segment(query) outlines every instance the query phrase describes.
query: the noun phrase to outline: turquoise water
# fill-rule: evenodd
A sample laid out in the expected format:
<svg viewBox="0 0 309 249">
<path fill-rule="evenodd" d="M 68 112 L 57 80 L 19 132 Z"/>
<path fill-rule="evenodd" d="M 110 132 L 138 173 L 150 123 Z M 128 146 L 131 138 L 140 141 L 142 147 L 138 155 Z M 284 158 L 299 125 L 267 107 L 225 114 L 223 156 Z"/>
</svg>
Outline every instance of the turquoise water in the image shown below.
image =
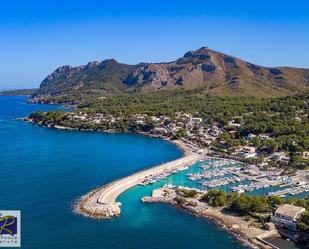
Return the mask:
<svg viewBox="0 0 309 249">
<path fill-rule="evenodd" d="M 188 169 L 177 174 L 169 177 L 161 182 L 166 183 L 173 183 L 171 184 L 186 186 L 196 188 L 203 190 L 208 190 L 212 188 L 205 187 L 200 183 L 211 179 L 195 180 L 193 181 L 189 180 L 186 174 L 191 173 L 199 173 L 206 172 L 214 168 L 209 168 L 204 170 L 199 167 L 203 164 L 208 164 L 208 162 L 212 160 L 207 160 L 202 163 L 197 163 L 192 166 Z M 288 188 L 288 186 L 281 187 L 279 186 L 269 186 L 271 187 L 262 188 L 254 190 L 250 192 L 246 192 L 246 194 L 251 195 L 267 195 L 268 193 Z M 218 189 L 223 190 L 227 192 L 231 192 L 230 187 L 235 186 L 242 184 L 242 185 L 247 184 L 253 183 L 253 181 L 248 180 L 244 180 L 244 181 L 232 183 L 216 187 Z M 297 195 L 288 195 L 285 197 L 286 199 L 293 198 L 306 198 L 309 194 L 307 191 L 306 193 L 302 193 Z M 226 177 L 231 177 L 233 174 L 227 174 L 223 176 L 212 177 L 211 180 L 218 179 L 222 179 Z M 218 168 L 225 168 L 230 166 L 228 164 Z M 164 185 L 163 183 L 158 186 Z"/>
<path fill-rule="evenodd" d="M 22 248 L 29 249 L 129 249 L 172 249 L 229 248 L 233 249 L 242 248 L 231 236 L 215 227 L 206 220 L 197 218 L 172 207 L 159 204 L 144 204 L 139 201 L 141 197 L 150 193 L 152 189 L 164 182 L 144 187 L 138 186 L 121 195 L 119 199 L 123 204 L 121 217 L 106 221 L 98 221 L 77 215 L 72 212 L 72 205 L 77 198 L 94 188 L 110 181 L 147 167 L 180 157 L 181 153 L 174 145 L 158 139 L 151 139 L 143 136 L 122 134 L 115 135 L 90 132 L 76 132 L 55 130 L 38 127 L 22 122 L 14 121 L 14 118 L 24 116 L 35 110 L 44 110 L 61 108 L 56 106 L 26 104 L 26 99 L 22 97 L 0 97 L 0 190 L 0 210 L 13 209 L 22 210 Z M 175 179 L 178 183 L 182 183 L 182 178 Z M 172 177 L 181 177 L 177 175 Z"/>
</svg>

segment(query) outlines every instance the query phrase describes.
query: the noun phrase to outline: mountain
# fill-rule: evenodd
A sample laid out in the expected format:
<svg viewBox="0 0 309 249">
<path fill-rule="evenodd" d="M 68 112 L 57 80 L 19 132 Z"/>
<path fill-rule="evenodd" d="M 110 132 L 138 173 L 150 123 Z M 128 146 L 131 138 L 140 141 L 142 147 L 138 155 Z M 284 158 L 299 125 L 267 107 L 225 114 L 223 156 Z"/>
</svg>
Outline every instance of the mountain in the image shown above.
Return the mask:
<svg viewBox="0 0 309 249">
<path fill-rule="evenodd" d="M 270 68 L 256 65 L 226 54 L 221 53 L 210 49 L 205 46 L 197 50 L 188 52 L 182 57 L 175 61 L 164 63 L 142 63 L 135 65 L 130 65 L 119 63 L 113 59 L 101 61 L 90 62 L 86 65 L 77 67 L 65 66 L 60 67 L 42 81 L 40 88 L 33 96 L 36 98 L 56 98 L 60 99 L 75 96 L 75 98 L 83 98 L 83 96 L 101 96 L 133 92 L 148 92 L 171 89 L 201 89 L 201 92 L 214 95 L 227 96 L 240 96 L 273 97 L 287 95 L 301 92 L 305 92 L 309 90 L 309 69 L 305 69 L 286 67 L 274 67 Z"/>
</svg>

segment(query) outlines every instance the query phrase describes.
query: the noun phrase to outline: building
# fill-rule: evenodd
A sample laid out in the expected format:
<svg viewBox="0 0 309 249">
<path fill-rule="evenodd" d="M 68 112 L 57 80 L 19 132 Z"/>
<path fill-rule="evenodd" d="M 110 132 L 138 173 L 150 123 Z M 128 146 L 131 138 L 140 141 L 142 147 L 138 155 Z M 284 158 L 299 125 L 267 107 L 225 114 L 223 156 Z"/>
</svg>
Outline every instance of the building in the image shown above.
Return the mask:
<svg viewBox="0 0 309 249">
<path fill-rule="evenodd" d="M 300 207 L 288 204 L 284 204 L 280 206 L 279 206 L 271 217 L 271 220 L 277 227 L 282 228 L 288 229 L 293 231 L 297 231 L 297 227 L 302 213 L 305 212 L 305 208 Z"/>
<path fill-rule="evenodd" d="M 198 127 L 202 121 L 202 118 L 200 118 L 192 117 L 190 120 L 190 126 L 194 127 Z"/>
<path fill-rule="evenodd" d="M 153 130 L 154 133 L 156 134 L 160 134 L 164 135 L 167 134 L 167 130 L 165 128 L 161 127 L 155 127 Z"/>
<path fill-rule="evenodd" d="M 288 165 L 290 160 L 290 158 L 285 156 L 281 156 L 278 161 L 279 162 L 283 164 L 284 164 Z"/>
<path fill-rule="evenodd" d="M 268 134 L 260 134 L 259 137 L 260 139 L 265 140 L 270 139 L 270 135 Z"/>
<path fill-rule="evenodd" d="M 305 159 L 309 159 L 309 151 L 306 151 L 302 153 L 302 158 Z"/>
<path fill-rule="evenodd" d="M 252 133 L 250 133 L 247 135 L 247 139 L 254 139 L 252 138 L 256 137 L 256 135 Z"/>
<path fill-rule="evenodd" d="M 239 152 L 239 156 L 245 158 L 252 158 L 256 156 L 256 151 L 255 147 L 250 146 L 246 146 L 242 148 L 241 152 Z"/>
<path fill-rule="evenodd" d="M 241 127 L 241 124 L 237 123 L 233 121 L 231 121 L 227 124 L 230 126 L 239 128 L 237 127 Z"/>
<path fill-rule="evenodd" d="M 214 126 L 210 128 L 208 132 L 211 136 L 216 137 L 220 136 L 218 135 L 222 133 L 222 131 L 220 131 L 220 129 L 216 126 Z"/>
<path fill-rule="evenodd" d="M 244 147 L 243 147 L 242 151 L 246 153 L 251 153 L 249 154 L 254 153 L 256 152 L 256 148 L 251 146 L 246 146 Z"/>
</svg>

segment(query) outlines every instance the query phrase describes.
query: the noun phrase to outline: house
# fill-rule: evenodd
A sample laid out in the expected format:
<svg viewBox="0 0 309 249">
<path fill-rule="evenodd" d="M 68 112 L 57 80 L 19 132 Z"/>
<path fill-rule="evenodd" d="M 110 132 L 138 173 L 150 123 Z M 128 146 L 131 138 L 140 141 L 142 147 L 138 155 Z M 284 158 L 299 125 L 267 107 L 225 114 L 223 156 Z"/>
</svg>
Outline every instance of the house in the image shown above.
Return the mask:
<svg viewBox="0 0 309 249">
<path fill-rule="evenodd" d="M 252 158 L 256 156 L 256 151 L 255 147 L 250 146 L 247 146 L 243 147 L 239 153 L 239 156 L 245 158 Z"/>
<path fill-rule="evenodd" d="M 309 159 L 309 151 L 306 151 L 302 153 L 302 158 L 305 159 Z"/>
<path fill-rule="evenodd" d="M 247 135 L 247 139 L 251 139 L 255 137 L 256 137 L 256 135 L 252 133 L 250 133 Z"/>
<path fill-rule="evenodd" d="M 196 127 L 199 126 L 202 121 L 202 118 L 200 118 L 192 117 L 190 120 L 190 124 L 192 127 Z"/>
<path fill-rule="evenodd" d="M 271 231 L 275 229 L 275 227 L 274 223 L 270 222 L 268 222 L 264 224 L 264 228 L 267 230 Z"/>
<path fill-rule="evenodd" d="M 218 137 L 220 133 L 221 135 L 222 131 L 220 131 L 220 129 L 216 126 L 212 126 L 209 130 L 208 132 L 211 136 Z"/>
<path fill-rule="evenodd" d="M 239 128 L 237 127 L 241 127 L 241 124 L 237 123 L 233 120 L 234 121 L 231 121 L 227 124 L 230 126 L 235 127 Z"/>
<path fill-rule="evenodd" d="M 269 158 L 277 161 L 280 159 L 280 158 L 285 156 L 285 152 L 283 151 L 279 151 L 281 152 L 277 152 L 273 153 L 273 155 Z"/>
<path fill-rule="evenodd" d="M 303 212 L 305 212 L 305 208 L 300 207 L 288 204 L 283 204 L 278 207 L 271 217 L 271 221 L 278 227 L 288 229 L 293 231 L 297 231 L 299 221 Z"/>
<path fill-rule="evenodd" d="M 260 139 L 265 140 L 270 139 L 270 135 L 268 134 L 260 134 L 259 137 Z"/>
<path fill-rule="evenodd" d="M 161 119 L 155 116 L 151 116 L 151 120 L 155 122 L 159 122 L 160 120 Z"/>
<path fill-rule="evenodd" d="M 283 164 L 284 164 L 288 165 L 290 160 L 290 158 L 286 156 L 281 156 L 278 161 L 279 162 Z"/>
<path fill-rule="evenodd" d="M 242 151 L 246 153 L 250 153 L 251 154 L 256 152 L 256 148 L 251 146 L 246 146 L 244 147 L 243 147 Z"/>
<path fill-rule="evenodd" d="M 167 130 L 164 128 L 159 127 L 155 127 L 153 130 L 154 133 L 157 134 L 163 134 L 163 135 L 167 134 Z"/>
</svg>

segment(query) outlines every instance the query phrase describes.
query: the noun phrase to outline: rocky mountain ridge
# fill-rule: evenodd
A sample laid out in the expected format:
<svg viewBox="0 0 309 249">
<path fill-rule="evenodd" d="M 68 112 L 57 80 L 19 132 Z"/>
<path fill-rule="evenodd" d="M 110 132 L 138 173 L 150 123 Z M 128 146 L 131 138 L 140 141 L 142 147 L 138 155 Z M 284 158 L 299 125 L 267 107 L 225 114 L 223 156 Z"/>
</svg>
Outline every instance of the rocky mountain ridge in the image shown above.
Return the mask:
<svg viewBox="0 0 309 249">
<path fill-rule="evenodd" d="M 309 91 L 309 69 L 305 69 L 286 67 L 265 67 L 256 65 L 226 54 L 221 53 L 206 47 L 203 47 L 197 50 L 185 53 L 184 56 L 174 61 L 166 63 L 142 63 L 135 65 L 131 65 L 120 63 L 113 59 L 89 62 L 88 64 L 83 66 L 73 67 L 67 65 L 58 68 L 43 80 L 38 91 L 34 95 L 35 97 L 58 96 L 66 96 L 74 94 L 79 95 L 85 94 L 108 95 L 136 92 L 149 92 L 162 90 L 181 89 L 196 89 L 201 88 L 203 92 L 210 94 L 224 96 L 242 96 L 273 97 Z"/>
</svg>

